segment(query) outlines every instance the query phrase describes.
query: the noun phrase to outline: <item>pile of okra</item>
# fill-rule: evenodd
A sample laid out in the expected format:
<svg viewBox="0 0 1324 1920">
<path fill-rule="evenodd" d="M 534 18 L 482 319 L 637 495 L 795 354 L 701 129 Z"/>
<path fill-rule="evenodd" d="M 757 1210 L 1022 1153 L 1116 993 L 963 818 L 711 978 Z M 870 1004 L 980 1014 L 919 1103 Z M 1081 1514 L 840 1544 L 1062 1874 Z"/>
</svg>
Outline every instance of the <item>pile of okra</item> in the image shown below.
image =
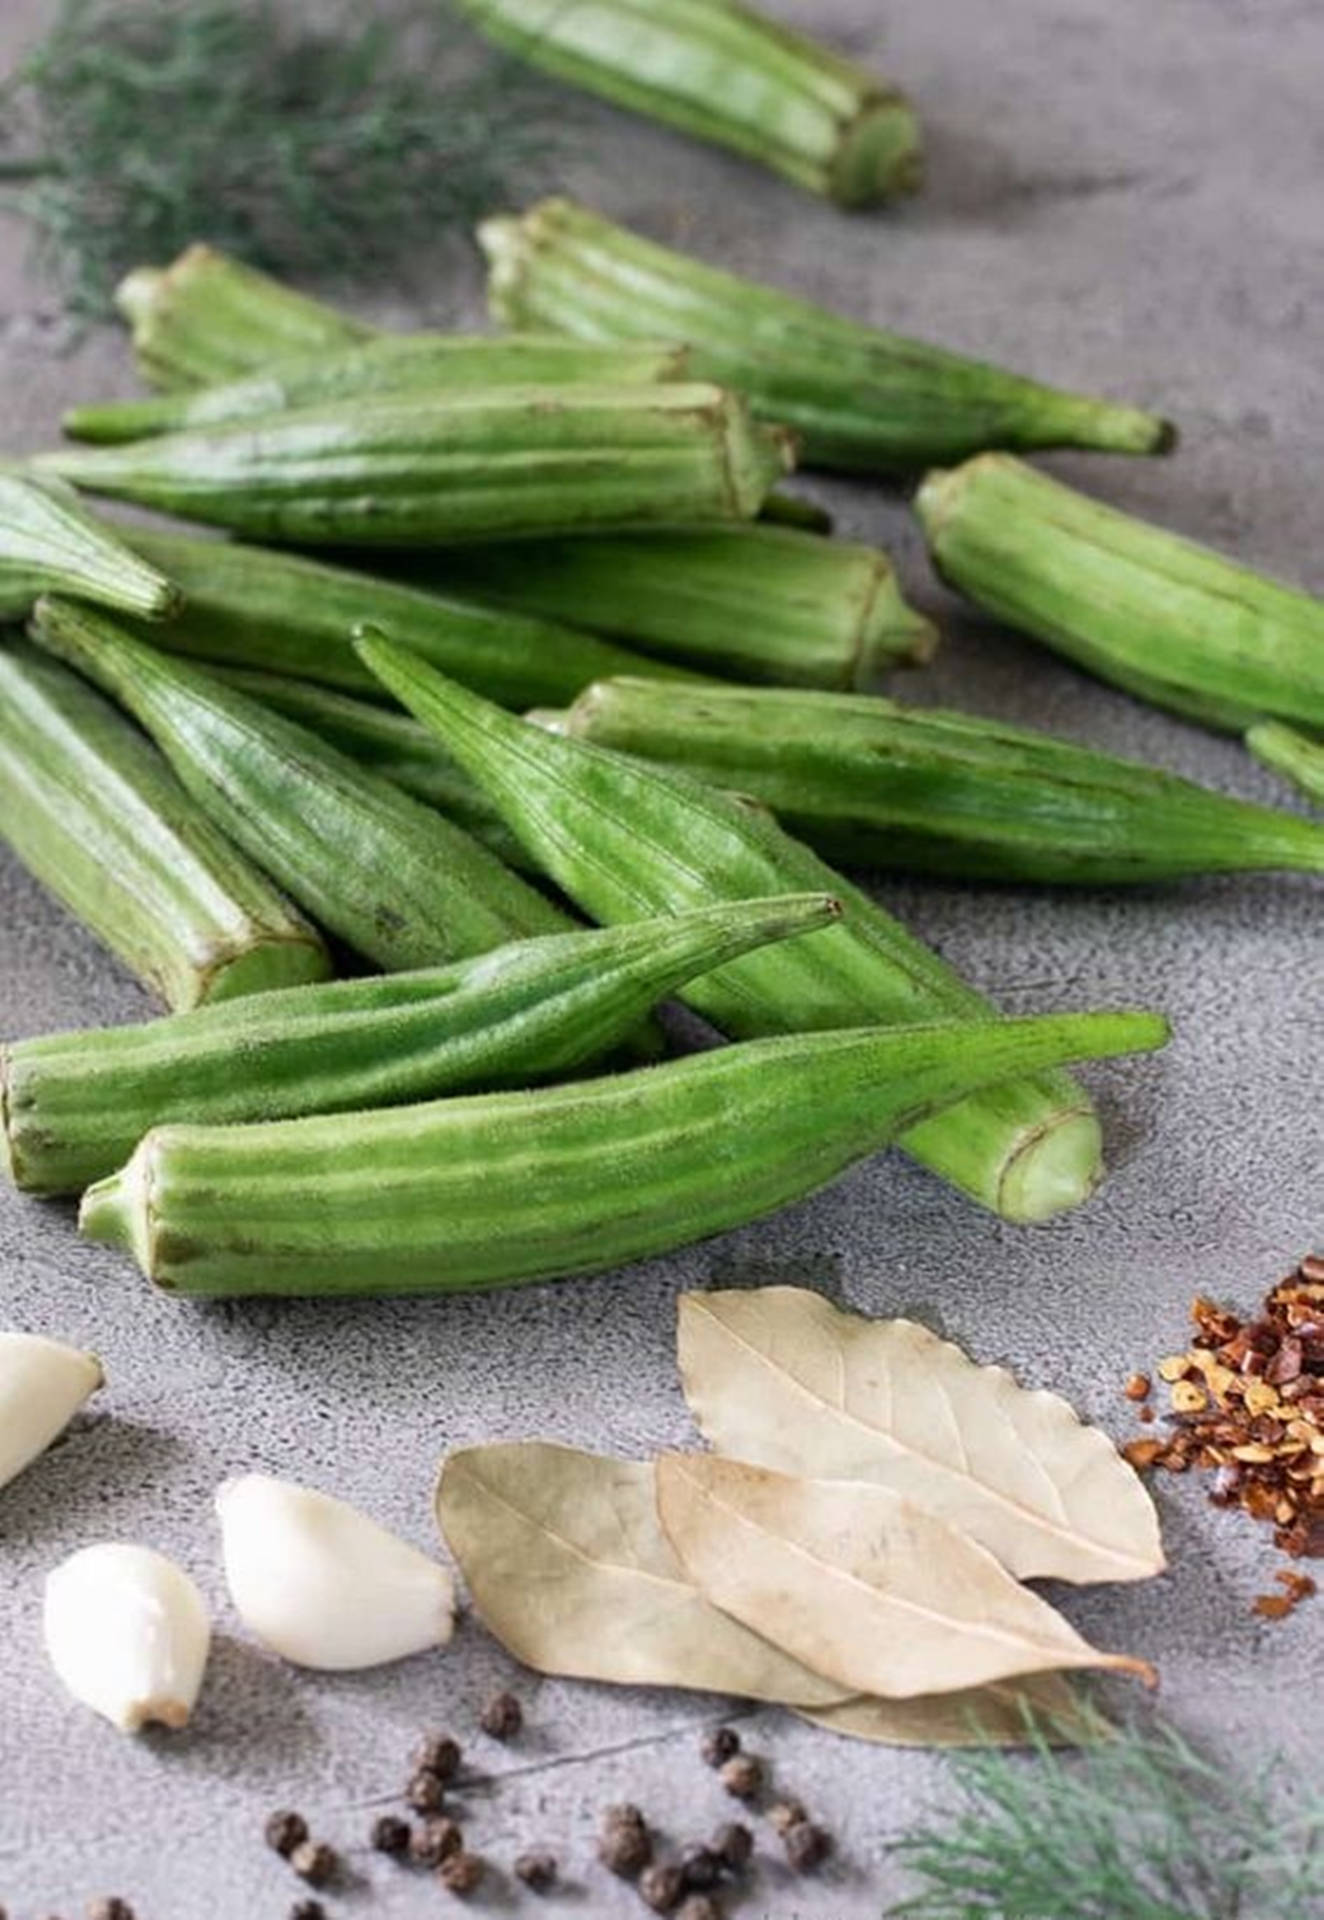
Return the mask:
<svg viewBox="0 0 1324 1920">
<path fill-rule="evenodd" d="M 841 538 L 783 482 L 796 465 L 908 482 L 936 568 L 956 591 L 1104 680 L 1201 724 L 1243 734 L 1257 754 L 1324 794 L 1324 605 L 1051 479 L 1018 456 L 1061 446 L 1140 456 L 1170 451 L 1173 428 L 1139 408 L 1069 392 L 869 327 L 674 252 L 561 199 L 482 226 L 496 333 L 381 333 L 205 247 L 129 276 L 119 296 L 152 397 L 73 410 L 65 445 L 0 475 L 0 824 L 20 859 L 134 971 L 168 1011 L 135 1025 L 22 1040 L 0 1050 L 0 1149 L 12 1181 L 34 1196 L 82 1193 L 82 1231 L 125 1249 L 156 1284 L 190 1295 L 448 1291 L 611 1269 L 766 1215 L 891 1143 L 1003 1219 L 1035 1223 L 1085 1201 L 1103 1175 L 1101 1129 L 1072 1063 L 1163 1045 L 1161 1011 L 1092 1011 L 1010 1020 L 879 904 L 891 873 L 1050 886 L 1171 883 L 1193 873 L 1324 868 L 1324 825 L 1032 730 L 883 697 L 888 675 L 929 660 L 939 635 L 904 598 L 884 553 Z M 724 1043 L 682 1052 L 654 1010 L 678 996 Z M 105 517 L 101 500 L 153 509 L 196 530 Z"/>
</svg>

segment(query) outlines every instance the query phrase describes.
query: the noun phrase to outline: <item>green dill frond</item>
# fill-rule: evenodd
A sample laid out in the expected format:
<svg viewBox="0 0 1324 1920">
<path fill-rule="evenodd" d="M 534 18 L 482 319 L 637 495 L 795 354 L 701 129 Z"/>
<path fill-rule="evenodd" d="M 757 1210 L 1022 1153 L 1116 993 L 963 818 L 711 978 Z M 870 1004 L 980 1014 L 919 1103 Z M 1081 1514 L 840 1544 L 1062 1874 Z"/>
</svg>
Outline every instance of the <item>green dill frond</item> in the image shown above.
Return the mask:
<svg viewBox="0 0 1324 1920">
<path fill-rule="evenodd" d="M 356 9 L 342 0 L 310 26 L 285 0 L 63 0 L 56 24 L 0 94 L 0 123 L 6 134 L 0 177 L 29 182 L 14 190 L 18 204 L 34 223 L 42 253 L 59 274 L 77 312 L 104 313 L 117 280 L 132 266 L 169 260 L 192 241 L 204 240 L 265 268 L 305 279 L 352 276 L 406 264 L 492 207 L 545 188 L 535 173 L 555 147 L 554 122 L 565 106 L 515 63 L 489 54 L 439 0 L 430 4 Z"/>
<path fill-rule="evenodd" d="M 919 1920 L 1317 1920 L 1324 1912 L 1324 1802 L 1271 1771 L 1257 1782 L 1230 1777 L 1191 1749 L 1175 1732 L 1125 1729 L 1113 1739 L 1074 1756 L 1056 1752 L 1042 1739 L 1028 1755 L 981 1753 L 954 1762 L 963 1802 L 954 1817 L 905 1838 L 895 1848 L 923 1889 L 889 1912 Z"/>
</svg>

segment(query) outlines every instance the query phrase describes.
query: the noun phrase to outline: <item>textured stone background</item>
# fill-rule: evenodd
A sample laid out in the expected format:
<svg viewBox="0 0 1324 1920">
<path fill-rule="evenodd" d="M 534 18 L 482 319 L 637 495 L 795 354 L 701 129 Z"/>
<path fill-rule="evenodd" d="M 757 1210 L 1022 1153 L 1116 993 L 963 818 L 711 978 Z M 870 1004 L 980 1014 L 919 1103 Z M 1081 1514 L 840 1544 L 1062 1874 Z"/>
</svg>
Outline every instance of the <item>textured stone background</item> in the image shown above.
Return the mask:
<svg viewBox="0 0 1324 1920">
<path fill-rule="evenodd" d="M 4 1322 L 96 1346 L 110 1374 L 95 1415 L 0 1500 L 0 1897 L 14 1914 L 74 1913 L 95 1893 L 122 1890 L 145 1920 L 241 1920 L 284 1911 L 292 1885 L 257 1838 L 262 1813 L 292 1800 L 350 1852 L 358 1882 L 336 1912 L 432 1913 L 438 1891 L 374 1862 L 358 1842 L 421 1722 L 466 1729 L 493 1682 L 519 1683 L 532 1726 L 520 1747 L 482 1753 L 501 1786 L 475 1798 L 475 1842 L 508 1864 L 521 1840 L 548 1839 L 567 1859 L 580 1913 L 641 1910 L 590 1864 L 594 1809 L 628 1790 L 681 1837 L 707 1828 L 723 1810 L 717 1786 L 694 1759 L 695 1730 L 719 1710 L 706 1699 L 528 1681 L 470 1623 L 449 1656 L 340 1681 L 296 1673 L 263 1656 L 237 1630 L 219 1583 L 210 1495 L 221 1474 L 256 1466 L 339 1490 L 426 1545 L 434 1465 L 447 1444 L 529 1434 L 639 1452 L 691 1437 L 671 1363 L 674 1295 L 719 1276 L 808 1280 L 861 1310 L 912 1313 L 1125 1432 L 1119 1379 L 1179 1340 L 1197 1286 L 1247 1302 L 1320 1233 L 1320 886 L 1267 879 L 1088 897 L 888 885 L 885 898 L 1010 1009 L 1150 1001 L 1171 1012 L 1178 1036 L 1165 1058 L 1095 1073 L 1109 1126 L 1113 1178 L 1091 1207 L 1046 1230 L 1003 1229 L 890 1156 L 773 1222 L 606 1279 L 446 1303 L 189 1307 L 151 1296 L 124 1261 L 76 1243 L 68 1210 L 0 1200 Z M 1062 458 L 1056 468 L 1116 500 L 1323 591 L 1317 482 L 1324 414 L 1319 358 L 1323 20 L 1312 0 L 894 0 L 782 0 L 776 11 L 903 77 L 925 112 L 931 156 L 929 191 L 895 216 L 847 219 L 744 166 L 590 107 L 576 187 L 611 213 L 850 310 L 1062 381 L 1162 406 L 1182 423 L 1183 451 L 1165 464 Z M 1160 1663 L 1165 1714 L 1249 1768 L 1313 1739 L 1302 1712 L 1321 1655 L 1321 1602 L 1274 1628 L 1249 1617 L 1271 1559 L 1261 1535 L 1210 1509 L 1194 1484 L 1159 1488 L 1173 1570 L 1160 1583 L 1067 1597 L 1081 1628 Z M 127 1743 L 62 1697 L 39 1651 L 40 1579 L 71 1548 L 108 1535 L 148 1541 L 178 1554 L 215 1600 L 219 1639 L 201 1710 L 185 1737 Z M 873 488 L 825 488 L 845 527 L 895 548 L 914 596 L 942 616 L 948 645 L 914 695 L 1044 724 L 1262 799 L 1276 791 L 1233 746 L 1146 711 L 959 613 L 928 575 L 901 502 Z M 750 1717 L 749 1740 L 840 1832 L 840 1861 L 818 1885 L 793 1886 L 772 1867 L 742 1912 L 830 1920 L 876 1913 L 901 1887 L 886 1845 L 950 1789 L 944 1761 L 841 1744 L 770 1712 Z M 0 856 L 0 1027 L 9 1034 L 142 1016 L 140 992 L 14 864 Z M 62 355 L 53 293 L 27 272 L 22 229 L 0 225 L 0 340 L 5 446 L 39 445 L 72 399 L 132 389 L 123 342 L 107 332 Z M 46 23 L 54 0 L 4 0 L 0 68 Z M 466 266 L 437 288 L 430 315 L 476 314 L 477 275 Z M 507 1912 L 520 1905 L 508 1880 L 479 1904 Z"/>
</svg>

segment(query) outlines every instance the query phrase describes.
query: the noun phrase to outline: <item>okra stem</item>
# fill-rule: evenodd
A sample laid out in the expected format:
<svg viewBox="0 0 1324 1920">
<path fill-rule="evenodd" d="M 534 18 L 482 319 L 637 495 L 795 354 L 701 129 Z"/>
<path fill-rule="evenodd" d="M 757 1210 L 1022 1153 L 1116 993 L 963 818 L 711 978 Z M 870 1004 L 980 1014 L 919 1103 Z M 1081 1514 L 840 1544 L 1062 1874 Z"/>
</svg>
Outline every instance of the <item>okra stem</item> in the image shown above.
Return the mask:
<svg viewBox="0 0 1324 1920">
<path fill-rule="evenodd" d="M 816 1190 L 927 1112 L 992 1081 L 1066 1061 L 1155 1048 L 1166 1040 L 1165 1022 L 1144 1012 L 1099 1014 L 785 1036 L 722 1048 L 611 1079 L 252 1126 L 158 1128 L 147 1134 L 126 1166 L 85 1193 L 79 1222 L 86 1236 L 130 1251 L 147 1277 L 179 1294 L 217 1297 L 443 1292 L 603 1271 L 743 1224 Z"/>
</svg>

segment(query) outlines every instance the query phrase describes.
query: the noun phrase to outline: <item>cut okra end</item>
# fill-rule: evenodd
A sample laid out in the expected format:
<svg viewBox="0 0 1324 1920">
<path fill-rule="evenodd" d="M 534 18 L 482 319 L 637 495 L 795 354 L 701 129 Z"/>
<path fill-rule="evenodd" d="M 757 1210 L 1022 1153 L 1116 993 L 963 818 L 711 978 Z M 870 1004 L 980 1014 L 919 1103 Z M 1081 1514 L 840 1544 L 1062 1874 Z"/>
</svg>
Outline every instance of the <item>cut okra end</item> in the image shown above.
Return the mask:
<svg viewBox="0 0 1324 1920">
<path fill-rule="evenodd" d="M 1006 1164 L 996 1200 L 996 1212 L 1014 1224 L 1040 1224 L 1083 1203 L 1091 1197 L 1104 1178 L 1103 1140 L 1101 1127 L 1093 1112 L 1083 1108 L 1079 1113 L 1063 1116 L 1038 1137 L 1029 1137 Z"/>
<path fill-rule="evenodd" d="M 857 210 L 919 191 L 924 173 L 919 119 L 910 103 L 900 93 L 888 93 L 868 99 L 842 138 L 829 175 L 829 196 L 841 207 Z"/>
</svg>

